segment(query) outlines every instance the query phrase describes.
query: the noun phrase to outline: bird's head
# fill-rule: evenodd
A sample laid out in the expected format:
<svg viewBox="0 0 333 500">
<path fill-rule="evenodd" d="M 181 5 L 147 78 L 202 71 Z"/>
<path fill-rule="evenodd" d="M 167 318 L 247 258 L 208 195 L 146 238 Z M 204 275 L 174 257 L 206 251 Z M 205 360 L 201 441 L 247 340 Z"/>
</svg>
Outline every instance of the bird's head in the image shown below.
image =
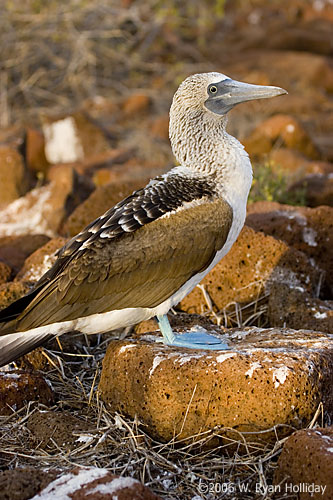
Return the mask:
<svg viewBox="0 0 333 500">
<path fill-rule="evenodd" d="M 284 89 L 272 86 L 253 85 L 234 80 L 223 74 L 214 72 L 192 75 L 184 80 L 179 87 L 174 97 L 173 106 L 180 106 L 189 111 L 196 112 L 202 111 L 220 116 L 224 116 L 236 105 L 240 103 L 252 100 L 272 97 L 287 93 Z"/>
<path fill-rule="evenodd" d="M 280 87 L 253 85 L 236 81 L 221 73 L 203 73 L 193 75 L 184 80 L 179 87 L 174 96 L 170 111 L 169 134 L 173 152 L 180 164 L 192 168 L 204 169 L 206 164 L 212 163 L 212 158 L 216 158 L 216 162 L 221 161 L 216 157 L 221 148 L 221 144 L 227 140 L 230 141 L 225 133 L 226 115 L 234 106 L 242 102 L 271 97 L 288 93 Z"/>
</svg>

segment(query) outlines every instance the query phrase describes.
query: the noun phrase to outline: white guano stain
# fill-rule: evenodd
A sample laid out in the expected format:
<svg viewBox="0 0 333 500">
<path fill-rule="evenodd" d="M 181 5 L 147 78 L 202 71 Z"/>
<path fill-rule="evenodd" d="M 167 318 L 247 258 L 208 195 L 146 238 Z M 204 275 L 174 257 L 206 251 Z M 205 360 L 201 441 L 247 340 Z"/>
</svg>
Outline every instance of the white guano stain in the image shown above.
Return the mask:
<svg viewBox="0 0 333 500">
<path fill-rule="evenodd" d="M 261 363 L 257 362 L 252 362 L 254 363 L 251 363 L 249 370 L 248 369 L 245 373 L 245 375 L 250 377 L 251 379 L 255 370 L 262 367 Z"/>
<path fill-rule="evenodd" d="M 55 236 L 54 232 L 48 227 L 48 222 L 44 216 L 45 210 L 49 209 L 52 192 L 52 182 L 49 185 L 34 189 L 25 196 L 17 199 L 0 212 L 0 236 L 4 236 L 30 234 L 45 234 L 51 237 Z"/>
<path fill-rule="evenodd" d="M 283 367 L 273 369 L 273 381 L 276 389 L 277 388 L 281 385 L 279 384 L 284 384 L 290 370 L 285 366 L 281 366 Z"/>
<path fill-rule="evenodd" d="M 235 353 L 233 352 L 231 353 L 225 353 L 221 354 L 216 357 L 216 361 L 217 363 L 221 363 L 225 361 L 225 360 L 235 356 Z"/>
<path fill-rule="evenodd" d="M 327 312 L 320 313 L 319 311 L 315 313 L 314 316 L 317 319 L 323 319 L 327 318 Z"/>
<path fill-rule="evenodd" d="M 84 152 L 82 144 L 79 137 L 75 121 L 73 117 L 67 117 L 52 123 L 43 125 L 43 130 L 45 138 L 45 155 L 49 163 L 54 164 L 60 163 L 75 162 L 84 159 Z"/>
</svg>

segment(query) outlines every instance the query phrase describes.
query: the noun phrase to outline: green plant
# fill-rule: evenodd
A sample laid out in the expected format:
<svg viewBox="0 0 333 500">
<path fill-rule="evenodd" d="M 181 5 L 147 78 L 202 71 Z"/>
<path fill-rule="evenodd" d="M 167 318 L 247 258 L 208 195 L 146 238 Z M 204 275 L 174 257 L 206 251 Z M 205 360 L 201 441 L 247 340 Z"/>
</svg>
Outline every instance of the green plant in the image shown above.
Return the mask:
<svg viewBox="0 0 333 500">
<path fill-rule="evenodd" d="M 285 173 L 285 171 L 275 165 L 273 166 L 269 163 L 254 165 L 254 176 L 249 198 L 249 202 L 264 201 L 272 201 L 292 205 L 306 205 L 306 192 L 305 188 L 300 188 L 296 190 L 288 190 L 293 180 Z"/>
</svg>

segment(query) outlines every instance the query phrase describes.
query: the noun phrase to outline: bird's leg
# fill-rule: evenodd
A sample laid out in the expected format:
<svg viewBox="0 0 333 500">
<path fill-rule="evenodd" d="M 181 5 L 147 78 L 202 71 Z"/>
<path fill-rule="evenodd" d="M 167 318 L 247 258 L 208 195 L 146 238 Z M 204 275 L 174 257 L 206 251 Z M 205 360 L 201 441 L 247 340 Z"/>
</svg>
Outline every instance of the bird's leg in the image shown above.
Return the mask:
<svg viewBox="0 0 333 500">
<path fill-rule="evenodd" d="M 156 316 L 159 327 L 164 338 L 164 343 L 171 346 L 177 346 L 195 349 L 216 350 L 225 350 L 229 349 L 228 345 L 221 342 L 218 338 L 203 331 L 193 331 L 175 335 L 170 325 L 167 315 L 158 315 Z"/>
</svg>

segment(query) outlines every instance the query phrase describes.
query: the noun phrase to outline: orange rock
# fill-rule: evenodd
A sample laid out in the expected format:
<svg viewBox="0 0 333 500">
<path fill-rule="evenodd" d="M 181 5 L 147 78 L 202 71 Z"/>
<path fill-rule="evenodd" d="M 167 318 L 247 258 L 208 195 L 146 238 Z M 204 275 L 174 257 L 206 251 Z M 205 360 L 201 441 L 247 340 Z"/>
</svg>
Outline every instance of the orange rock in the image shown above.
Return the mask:
<svg viewBox="0 0 333 500">
<path fill-rule="evenodd" d="M 12 273 L 12 269 L 7 265 L 4 262 L 0 261 L 0 284 L 6 283 L 9 279 Z"/>
<path fill-rule="evenodd" d="M 70 237 L 74 236 L 93 220 L 102 214 L 114 205 L 130 194 L 135 190 L 140 188 L 145 185 L 148 180 L 146 179 L 139 179 L 127 182 L 116 182 L 97 188 L 86 201 L 79 205 L 66 221 L 62 229 L 62 234 Z"/>
<path fill-rule="evenodd" d="M 9 415 L 20 408 L 32 401 L 37 401 L 45 405 L 49 405 L 53 403 L 54 399 L 54 394 L 49 386 L 41 375 L 16 370 L 8 372 L 0 371 L 0 415 Z"/>
<path fill-rule="evenodd" d="M 308 158 L 303 155 L 297 151 L 291 149 L 284 148 L 274 149 L 270 152 L 269 156 L 270 164 L 274 171 L 275 167 L 285 170 L 289 173 L 294 173 L 300 171 L 307 172 L 308 167 L 311 163 Z"/>
<path fill-rule="evenodd" d="M 37 130 L 30 127 L 26 128 L 25 149 L 25 153 L 26 161 L 28 166 L 32 171 L 46 173 L 48 169 L 49 164 L 46 159 L 45 152 L 45 142 L 43 134 Z"/>
<path fill-rule="evenodd" d="M 65 244 L 67 240 L 61 237 L 53 239 L 48 242 L 29 256 L 25 261 L 23 267 L 17 275 L 15 279 L 16 280 L 31 282 L 37 282 L 45 272 L 47 272 L 56 260 L 55 252 L 59 249 Z"/>
<path fill-rule="evenodd" d="M 284 326 L 290 328 L 298 329 L 301 325 L 304 329 L 324 332 L 333 334 L 333 301 L 314 298 L 309 294 L 299 289 L 291 289 L 287 286 L 280 283 L 274 283 L 271 287 L 269 296 L 268 309 L 269 325 L 276 327 L 280 327 Z"/>
<path fill-rule="evenodd" d="M 77 468 L 61 476 L 48 485 L 37 497 L 41 500 L 58 500 L 63 491 L 69 491 L 71 500 L 132 500 L 159 500 L 160 498 L 153 493 L 150 489 L 141 484 L 138 480 L 124 476 L 120 477 L 116 476 L 106 469 L 90 467 L 88 468 Z"/>
<path fill-rule="evenodd" d="M 248 205 L 248 213 L 246 224 L 257 231 L 261 231 L 267 234 L 284 241 L 289 245 L 306 254 L 309 258 L 314 260 L 316 266 L 324 271 L 322 278 L 322 289 L 330 289 L 329 297 L 333 292 L 333 207 L 323 206 L 315 208 L 303 207 L 299 207 L 284 205 L 274 202 L 256 202 Z"/>
<path fill-rule="evenodd" d="M 200 439 L 198 433 L 221 428 L 221 436 L 225 433 L 224 427 L 233 428 L 243 432 L 265 431 L 280 424 L 293 427 L 277 429 L 280 436 L 297 428 L 301 428 L 309 423 L 317 409 L 319 402 L 323 400 L 328 416 L 333 414 L 331 391 L 333 372 L 333 347 L 328 335 L 301 330 L 297 331 L 285 329 L 261 329 L 253 328 L 231 329 L 222 332 L 222 339 L 229 344 L 230 350 L 222 351 L 194 350 L 167 346 L 149 339 L 114 341 L 109 344 L 104 360 L 99 388 L 103 400 L 112 410 L 137 418 L 146 425 L 150 434 L 164 441 L 186 438 Z M 270 430 L 259 435 L 249 434 L 246 439 L 265 441 L 276 438 Z"/>
<path fill-rule="evenodd" d="M 87 113 L 77 112 L 71 115 L 66 115 L 55 119 L 48 117 L 43 117 L 43 131 L 45 138 L 45 154 L 48 162 L 52 164 L 65 163 L 69 163 L 79 161 L 89 156 L 105 152 L 109 149 L 109 143 L 103 131 L 98 125 L 96 121 L 92 121 Z"/>
<path fill-rule="evenodd" d="M 320 273 L 313 268 L 304 254 L 294 249 L 281 241 L 245 226 L 242 230 L 236 242 L 230 251 L 206 276 L 201 283 L 211 300 L 215 312 L 221 311 L 231 303 L 236 302 L 244 305 L 252 302 L 267 294 L 272 283 L 276 281 L 287 284 L 291 288 L 300 286 L 311 293 L 314 285 L 319 278 Z M 184 311 L 190 313 L 201 313 L 209 310 L 202 290 L 198 286 L 180 302 L 179 307 Z"/>
<path fill-rule="evenodd" d="M 286 493 L 296 493 L 299 500 L 328 500 L 333 498 L 333 462 L 332 458 L 333 446 L 333 426 L 323 428 L 319 427 L 311 429 L 304 429 L 296 431 L 285 443 L 281 454 L 278 463 L 274 478 L 274 485 L 280 485 L 280 491 Z"/>
<path fill-rule="evenodd" d="M 0 310 L 3 309 L 26 294 L 30 290 L 29 286 L 25 283 L 19 282 L 11 282 L 0 285 Z"/>
<path fill-rule="evenodd" d="M 45 471 L 40 468 L 28 467 L 18 467 L 14 469 L 4 470 L 0 473 L 0 486 L 3 499 L 30 499 L 36 495 L 58 476 L 60 472 L 50 471 Z"/>
<path fill-rule="evenodd" d="M 316 174 L 308 175 L 296 182 L 288 188 L 288 191 L 292 193 L 294 191 L 298 192 L 301 189 L 305 191 L 305 196 L 306 204 L 310 207 L 318 207 L 322 205 L 327 205 L 333 207 L 333 177 L 332 172 L 328 174 Z"/>
<path fill-rule="evenodd" d="M 97 171 L 102 168 L 109 167 L 109 168 L 119 164 L 120 165 L 124 163 L 132 156 L 133 152 L 132 150 L 122 149 L 110 149 L 106 151 L 98 154 L 89 156 L 80 162 L 74 165 L 78 173 L 88 175 L 93 173 Z"/>
<path fill-rule="evenodd" d="M 141 94 L 134 94 L 130 96 L 123 102 L 123 110 L 126 115 L 128 115 L 140 113 L 147 111 L 150 104 L 150 99 L 148 96 Z"/>
<path fill-rule="evenodd" d="M 61 224 L 78 204 L 90 194 L 92 187 L 85 182 L 85 179 L 79 176 L 73 167 L 65 165 L 59 165 L 51 167 L 47 176 L 52 180 L 49 184 L 34 189 L 8 206 L 0 212 L 0 236 L 5 235 L 45 234 L 51 237 L 55 237 Z"/>
<path fill-rule="evenodd" d="M 288 115 L 278 114 L 262 122 L 252 133 L 248 138 L 243 141 L 246 148 L 249 154 L 259 154 L 267 152 L 268 142 L 270 142 L 270 149 L 277 140 L 283 141 L 283 143 L 286 147 L 294 149 L 313 159 L 318 159 L 318 151 L 310 137 L 300 123 L 294 118 Z M 263 140 L 263 144 L 260 150 L 260 141 Z"/>
<path fill-rule="evenodd" d="M 33 235 L 13 236 L 7 236 L 0 238 L 0 260 L 7 264 L 7 265 L 13 269 L 14 273 L 17 273 L 22 267 L 26 258 L 39 248 L 47 243 L 49 239 L 46 235 L 38 234 L 31 234 Z"/>
<path fill-rule="evenodd" d="M 11 148 L 2 146 L 0 149 L 0 208 L 2 208 L 18 198 L 26 192 L 28 188 L 28 184 L 26 178 L 26 173 L 22 158 L 18 152 Z"/>
</svg>

